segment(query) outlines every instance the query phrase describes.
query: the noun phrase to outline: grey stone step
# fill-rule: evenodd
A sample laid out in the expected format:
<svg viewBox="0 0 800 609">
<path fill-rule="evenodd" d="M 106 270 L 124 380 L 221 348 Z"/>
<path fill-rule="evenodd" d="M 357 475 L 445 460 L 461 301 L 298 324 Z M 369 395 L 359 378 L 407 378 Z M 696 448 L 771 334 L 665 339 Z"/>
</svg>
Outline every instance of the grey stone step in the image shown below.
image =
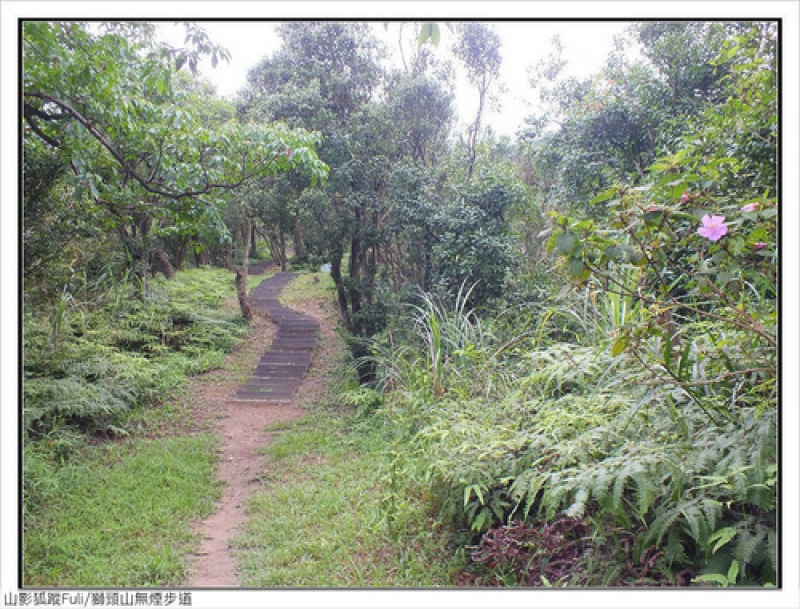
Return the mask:
<svg viewBox="0 0 800 609">
<path fill-rule="evenodd" d="M 270 317 L 278 326 L 278 330 L 271 346 L 262 356 L 246 383 L 239 388 L 234 399 L 238 402 L 269 403 L 289 403 L 310 366 L 313 352 L 316 348 L 319 339 L 320 323 L 309 316 L 282 305 L 278 298 L 281 292 L 297 275 L 293 273 L 277 273 L 263 281 L 250 291 L 251 306 L 256 310 Z"/>
<path fill-rule="evenodd" d="M 274 384 L 261 385 L 252 379 L 251 381 L 240 387 L 237 393 L 248 392 L 257 393 L 267 395 L 272 395 L 290 393 L 294 392 L 299 386 L 300 382 L 286 382 L 279 384 Z"/>
</svg>

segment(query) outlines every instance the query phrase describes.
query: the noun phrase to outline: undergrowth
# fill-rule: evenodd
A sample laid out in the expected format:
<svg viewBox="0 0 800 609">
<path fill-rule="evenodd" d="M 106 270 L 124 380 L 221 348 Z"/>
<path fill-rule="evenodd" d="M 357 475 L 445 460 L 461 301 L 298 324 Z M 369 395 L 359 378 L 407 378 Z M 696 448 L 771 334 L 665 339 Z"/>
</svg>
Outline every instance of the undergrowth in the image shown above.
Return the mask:
<svg viewBox="0 0 800 609">
<path fill-rule="evenodd" d="M 39 490 L 47 499 L 47 506 L 28 519 L 24 536 L 23 567 L 24 586 L 86 587 L 176 587 L 184 581 L 187 570 L 186 558 L 196 541 L 190 523 L 211 513 L 215 501 L 214 462 L 216 439 L 208 435 L 189 437 L 112 443 L 85 449 L 69 463 L 37 479 L 49 481 L 51 488 Z M 34 461 L 39 467 L 43 461 Z"/>
<path fill-rule="evenodd" d="M 588 299 L 539 311 L 537 322 L 510 330 L 502 319 L 480 319 L 459 300 L 448 305 L 428 297 L 421 308 L 411 308 L 406 326 L 417 331 L 403 333 L 401 324 L 374 349 L 380 377 L 375 389 L 362 388 L 354 395 L 373 427 L 389 437 L 383 469 L 382 501 L 388 522 L 400 527 L 405 520 L 409 492 L 425 496 L 440 521 L 458 532 L 452 538 L 475 562 L 458 580 L 472 585 L 596 585 L 600 586 L 707 585 L 775 585 L 777 581 L 776 489 L 777 485 L 777 413 L 772 385 L 759 374 L 734 378 L 728 370 L 747 369 L 748 353 L 736 332 L 719 324 L 683 325 L 682 378 L 669 377 L 656 356 L 642 366 L 648 350 L 659 357 L 664 351 L 656 336 L 636 353 L 614 353 L 614 329 L 639 310 Z M 576 549 L 556 567 L 557 551 L 545 558 L 541 550 L 553 544 L 565 549 L 567 529 Z M 577 330 L 572 341 L 562 341 L 564 321 Z"/>
<path fill-rule="evenodd" d="M 84 283 L 66 287 L 56 308 L 27 304 L 24 312 L 23 447 L 23 486 L 24 574 L 26 584 L 90 586 L 177 585 L 183 576 L 187 544 L 193 539 L 188 521 L 211 511 L 214 490 L 212 441 L 205 436 L 148 440 L 151 431 L 167 429 L 171 420 L 172 399 L 185 388 L 188 377 L 220 365 L 228 352 L 246 335 L 247 327 L 238 311 L 232 274 L 223 270 L 195 269 L 178 272 L 170 282 L 160 277 L 149 280 L 146 297 L 134 275 L 111 276 L 88 286 Z"/>
<path fill-rule="evenodd" d="M 157 405 L 183 384 L 187 376 L 218 366 L 225 355 L 246 333 L 247 329 L 236 309 L 222 307 L 234 294 L 230 273 L 220 270 L 197 269 L 178 273 L 173 280 L 152 279 L 147 298 L 137 297 L 136 281 L 116 282 L 105 292 L 80 302 L 75 296 L 70 298 L 71 304 L 57 315 L 53 312 L 50 319 L 31 309 L 26 310 L 24 329 L 24 426 L 32 437 L 42 437 L 67 426 L 89 432 L 124 432 L 124 418 L 133 408 Z"/>
</svg>

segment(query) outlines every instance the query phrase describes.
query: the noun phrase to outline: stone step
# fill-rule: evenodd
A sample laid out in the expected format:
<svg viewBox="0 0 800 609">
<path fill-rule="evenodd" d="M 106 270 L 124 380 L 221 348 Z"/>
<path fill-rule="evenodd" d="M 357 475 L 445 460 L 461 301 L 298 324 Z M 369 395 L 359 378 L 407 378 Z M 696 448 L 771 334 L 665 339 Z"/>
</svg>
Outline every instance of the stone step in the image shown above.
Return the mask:
<svg viewBox="0 0 800 609">
<path fill-rule="evenodd" d="M 293 396 L 310 366 L 313 352 L 316 348 L 319 339 L 320 325 L 315 319 L 281 304 L 278 297 L 287 284 L 298 275 L 291 273 L 277 273 L 263 281 L 250 291 L 251 306 L 256 310 L 268 316 L 278 327 L 277 333 L 269 349 L 264 353 L 245 384 L 240 387 L 235 397 L 235 402 L 270 403 L 290 403 Z"/>
<path fill-rule="evenodd" d="M 290 358 L 284 357 L 277 357 L 277 354 L 269 352 L 262 355 L 256 366 L 275 366 L 275 370 L 282 370 L 285 368 L 308 368 L 311 363 L 311 354 L 304 351 L 295 351 L 297 357 Z"/>
<path fill-rule="evenodd" d="M 310 361 L 308 362 L 275 362 L 267 361 L 265 362 L 260 362 L 256 364 L 254 371 L 262 371 L 260 372 L 272 371 L 279 372 L 284 371 L 301 370 L 305 371 L 309 366 Z"/>
<path fill-rule="evenodd" d="M 311 353 L 315 348 L 318 341 L 316 339 L 310 340 L 304 340 L 278 339 L 273 342 L 271 351 L 283 352 L 294 351 L 307 352 Z"/>
<path fill-rule="evenodd" d="M 293 367 L 283 367 L 279 368 L 267 366 L 257 366 L 255 370 L 252 372 L 251 377 L 265 379 L 265 378 L 282 379 L 302 379 L 306 374 L 308 367 L 305 366 L 301 367 L 297 366 Z"/>
<path fill-rule="evenodd" d="M 282 382 L 289 381 L 301 381 L 305 376 L 305 372 L 297 371 L 280 373 L 274 372 L 262 372 L 254 371 L 249 380 L 254 381 Z"/>
<path fill-rule="evenodd" d="M 312 354 L 312 350 L 308 349 L 304 350 L 298 349 L 270 349 L 262 355 L 261 361 L 288 362 L 300 362 L 302 361 L 307 363 L 311 361 Z"/>
</svg>

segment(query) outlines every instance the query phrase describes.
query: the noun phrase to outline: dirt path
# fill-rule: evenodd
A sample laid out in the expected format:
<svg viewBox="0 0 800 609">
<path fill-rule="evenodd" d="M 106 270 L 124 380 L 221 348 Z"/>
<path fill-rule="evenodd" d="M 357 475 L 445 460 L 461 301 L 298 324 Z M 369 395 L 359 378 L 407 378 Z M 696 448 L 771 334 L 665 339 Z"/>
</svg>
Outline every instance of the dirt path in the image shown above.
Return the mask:
<svg viewBox="0 0 800 609">
<path fill-rule="evenodd" d="M 258 313 L 273 321 L 259 320 L 255 321 L 254 334 L 240 359 L 240 370 L 225 371 L 238 382 L 227 381 L 216 386 L 217 395 L 203 395 L 204 405 L 197 405 L 213 423 L 213 428 L 222 439 L 217 477 L 224 485 L 217 511 L 195 527 L 202 536 L 201 548 L 196 552 L 192 567 L 195 574 L 189 585 L 193 587 L 235 587 L 239 585 L 230 541 L 246 518 L 244 503 L 248 496 L 259 489 L 263 456 L 257 452 L 272 438 L 264 430 L 270 425 L 304 416 L 309 412 L 301 407 L 297 389 L 302 394 L 314 394 L 314 379 L 305 379 L 315 349 L 320 326 L 313 308 L 303 313 L 281 306 L 277 299 L 281 290 L 295 275 L 280 272 L 265 280 L 251 291 L 251 304 Z"/>
</svg>

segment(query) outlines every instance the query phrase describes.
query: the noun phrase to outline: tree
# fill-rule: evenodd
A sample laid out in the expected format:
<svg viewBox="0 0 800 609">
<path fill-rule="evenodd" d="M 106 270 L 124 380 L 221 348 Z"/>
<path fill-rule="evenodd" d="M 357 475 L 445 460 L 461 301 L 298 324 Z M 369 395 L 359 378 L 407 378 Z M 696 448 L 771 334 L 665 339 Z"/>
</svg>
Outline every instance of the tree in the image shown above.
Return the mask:
<svg viewBox="0 0 800 609">
<path fill-rule="evenodd" d="M 467 22 L 461 29 L 460 36 L 454 48 L 454 53 L 463 63 L 467 71 L 467 79 L 478 89 L 478 106 L 475 119 L 468 129 L 467 138 L 467 158 L 468 175 L 471 176 L 475 165 L 477 142 L 481 131 L 483 115 L 487 101 L 490 88 L 499 75 L 499 71 L 502 60 L 500 53 L 500 37 L 488 26 L 479 22 Z"/>
<path fill-rule="evenodd" d="M 736 419 L 736 401 L 770 402 L 775 396 L 777 333 L 777 227 L 777 74 L 775 66 L 774 29 L 755 26 L 723 43 L 711 65 L 725 64 L 729 72 L 723 83 L 722 104 L 709 104 L 690 122 L 675 151 L 658 159 L 649 169 L 646 182 L 637 189 L 618 184 L 597 194 L 592 203 L 606 203 L 609 217 L 598 223 L 558 216 L 559 229 L 552 237 L 551 246 L 562 254 L 569 270 L 578 281 L 599 280 L 606 291 L 639 300 L 646 311 L 637 322 L 621 328 L 614 349 L 616 354 L 630 348 L 659 378 L 677 383 L 710 418 Z M 701 350 L 689 348 L 700 337 L 710 336 L 710 343 Z M 701 383 L 689 379 L 691 366 L 704 370 Z M 708 395 L 734 396 L 723 404 Z M 631 272 L 639 279 L 634 285 L 624 280 Z M 652 350 L 652 337 L 660 337 L 659 349 Z M 679 340 L 688 346 L 677 351 Z"/>
<path fill-rule="evenodd" d="M 380 218 L 381 197 L 376 193 L 386 168 L 383 156 L 376 148 L 381 146 L 380 126 L 370 105 L 382 75 L 377 60 L 378 44 L 368 33 L 366 24 L 298 22 L 285 24 L 278 30 L 283 40 L 282 48 L 272 57 L 265 59 L 248 74 L 248 89 L 243 94 L 238 113 L 266 121 L 281 120 L 291 124 L 305 124 L 319 131 L 324 139 L 317 152 L 331 169 L 325 188 L 297 196 L 298 215 L 309 222 L 302 228 L 308 235 L 309 252 L 330 263 L 341 316 L 348 331 L 354 337 L 353 348 L 358 351 L 357 338 L 371 333 L 372 286 L 375 266 L 372 248 L 376 240 L 375 221 Z M 285 180 L 274 185 L 288 193 Z M 290 202 L 284 198 L 277 203 L 288 208 Z M 342 267 L 347 256 L 346 277 Z"/>
<path fill-rule="evenodd" d="M 201 113 L 188 112 L 173 84 L 174 74 L 185 64 L 193 68 L 201 54 L 212 54 L 212 63 L 227 53 L 211 44 L 205 34 L 193 24 L 187 24 L 187 41 L 193 45 L 190 50 L 173 49 L 154 42 L 152 24 L 122 22 L 95 27 L 75 22 L 26 22 L 23 26 L 23 117 L 26 151 L 38 140 L 50 148 L 65 169 L 64 180 L 77 200 L 89 199 L 96 207 L 106 228 L 116 231 L 140 265 L 141 277 L 146 278 L 154 246 L 152 229 L 161 225 L 177 225 L 189 230 L 211 225 L 223 232 L 218 193 L 232 191 L 258 176 L 303 166 L 315 180 L 324 176 L 326 168 L 313 151 L 320 138 L 313 133 L 279 124 L 264 126 L 228 121 L 220 124 L 204 125 Z M 154 248 L 165 272 L 171 271 L 167 254 Z"/>
</svg>

